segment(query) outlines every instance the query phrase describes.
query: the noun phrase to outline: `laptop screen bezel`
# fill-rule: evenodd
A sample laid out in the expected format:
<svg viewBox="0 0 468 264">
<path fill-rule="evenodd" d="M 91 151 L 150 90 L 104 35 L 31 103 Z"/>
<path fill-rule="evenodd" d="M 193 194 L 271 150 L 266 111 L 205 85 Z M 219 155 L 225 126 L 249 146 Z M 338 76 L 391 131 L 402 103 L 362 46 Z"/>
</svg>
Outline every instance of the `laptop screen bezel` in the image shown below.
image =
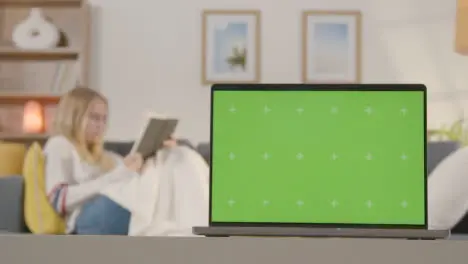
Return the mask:
<svg viewBox="0 0 468 264">
<path fill-rule="evenodd" d="M 422 84 L 214 84 L 211 88 L 210 123 L 210 147 L 209 186 L 209 226 L 222 226 L 229 227 L 234 226 L 239 227 L 243 226 L 254 227 L 317 227 L 340 228 L 383 228 L 387 229 L 391 228 L 400 229 L 428 229 L 428 210 L 427 187 L 427 91 L 426 86 Z M 212 220 L 212 199 L 213 177 L 212 170 L 213 166 L 214 146 L 213 123 L 214 125 L 214 101 L 215 93 L 223 91 L 297 91 L 361 91 L 365 92 L 386 91 L 418 91 L 423 93 L 423 105 L 424 119 L 423 132 L 424 148 L 424 207 L 424 223 L 419 225 L 409 224 L 364 224 L 334 223 L 330 224 L 326 223 L 292 223 L 270 222 L 217 222 Z"/>
</svg>

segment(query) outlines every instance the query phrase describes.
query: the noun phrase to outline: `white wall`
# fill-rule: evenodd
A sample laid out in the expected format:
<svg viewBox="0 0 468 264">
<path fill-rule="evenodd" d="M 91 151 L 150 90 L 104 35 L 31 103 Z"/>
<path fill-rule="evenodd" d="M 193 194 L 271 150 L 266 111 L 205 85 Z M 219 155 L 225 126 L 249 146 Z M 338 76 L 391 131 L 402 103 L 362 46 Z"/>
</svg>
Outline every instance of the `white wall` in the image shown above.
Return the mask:
<svg viewBox="0 0 468 264">
<path fill-rule="evenodd" d="M 363 14 L 363 81 L 373 83 L 398 82 L 414 82 L 427 84 L 429 91 L 429 125 L 433 127 L 445 122 L 451 122 L 462 115 L 461 103 L 468 103 L 468 57 L 459 56 L 453 52 L 455 0 L 169 0 L 91 0 L 96 8 L 94 26 L 93 46 L 94 52 L 92 85 L 102 90 L 110 99 L 111 112 L 109 137 L 113 139 L 132 139 L 138 131 L 142 112 L 149 110 L 175 115 L 183 118 L 178 135 L 197 142 L 209 139 L 209 87 L 200 85 L 200 60 L 201 10 L 206 9 L 260 9 L 262 13 L 263 82 L 300 83 L 300 27 L 301 11 L 307 9 L 360 9 Z"/>
</svg>

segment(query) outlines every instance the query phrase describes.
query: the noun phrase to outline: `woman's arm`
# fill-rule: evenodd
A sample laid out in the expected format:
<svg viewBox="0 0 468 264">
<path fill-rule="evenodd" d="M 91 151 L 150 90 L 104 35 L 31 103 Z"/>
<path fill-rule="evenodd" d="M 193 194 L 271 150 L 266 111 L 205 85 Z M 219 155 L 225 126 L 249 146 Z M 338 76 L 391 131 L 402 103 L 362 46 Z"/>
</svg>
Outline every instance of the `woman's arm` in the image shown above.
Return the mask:
<svg viewBox="0 0 468 264">
<path fill-rule="evenodd" d="M 79 206 L 99 193 L 99 191 L 109 183 L 124 177 L 129 177 L 129 171 L 124 165 L 120 165 L 112 171 L 97 178 L 83 183 L 76 183 L 76 173 L 75 166 L 81 165 L 77 161 L 73 156 L 73 146 L 64 138 L 56 138 L 49 140 L 44 151 L 46 159 L 45 171 L 46 181 L 46 189 L 50 203 L 60 215 L 64 215 L 68 212 L 72 211 Z"/>
</svg>

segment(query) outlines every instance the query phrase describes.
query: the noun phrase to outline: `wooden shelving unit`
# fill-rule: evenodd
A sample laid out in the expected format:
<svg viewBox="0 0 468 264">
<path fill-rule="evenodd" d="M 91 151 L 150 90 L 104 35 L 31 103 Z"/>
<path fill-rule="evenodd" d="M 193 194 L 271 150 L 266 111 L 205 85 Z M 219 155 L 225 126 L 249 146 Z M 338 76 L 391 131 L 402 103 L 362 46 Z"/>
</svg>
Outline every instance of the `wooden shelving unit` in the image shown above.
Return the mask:
<svg viewBox="0 0 468 264">
<path fill-rule="evenodd" d="M 21 143 L 27 145 L 29 145 L 33 143 L 33 142 L 37 142 L 42 145 L 45 143 L 50 135 L 48 134 L 18 134 L 0 133 L 0 141 L 8 142 Z"/>
<path fill-rule="evenodd" d="M 16 94 L 10 93 L 12 94 L 4 95 L 0 95 L 0 105 L 23 105 L 27 102 L 31 100 L 32 100 L 36 101 L 40 103 L 44 106 L 51 105 L 57 105 L 60 99 L 60 96 L 57 96 L 45 94 Z"/>
<path fill-rule="evenodd" d="M 34 7 L 41 7 L 46 15 L 63 33 L 69 40 L 68 46 L 46 50 L 24 50 L 18 49 L 10 45 L 0 44 L 0 63 L 13 61 L 20 62 L 47 62 L 74 61 L 80 65 L 80 74 L 78 82 L 83 85 L 87 85 L 89 81 L 89 64 L 91 24 L 90 19 L 90 6 L 84 0 L 0 0 L 0 32 L 2 43 L 12 43 L 11 38 L 14 26 L 28 17 L 29 10 Z"/>
<path fill-rule="evenodd" d="M 67 48 L 58 48 L 51 50 L 42 51 L 30 50 L 22 50 L 14 48 L 4 48 L 0 47 L 0 61 L 52 61 L 69 60 L 73 61 L 78 59 L 80 55 L 80 51 Z"/>
<path fill-rule="evenodd" d="M 81 0 L 0 0 L 0 6 L 5 7 L 5 6 L 10 7 L 65 7 L 80 7 L 83 1 Z"/>
<path fill-rule="evenodd" d="M 89 66 L 91 23 L 91 9 L 86 0 L 0 0 L 0 140 L 36 140 L 45 138 L 45 135 L 26 135 L 22 134 L 21 126 L 16 122 L 22 122 L 23 108 L 26 101 L 35 100 L 42 104 L 47 112 L 46 122 L 50 122 L 60 98 L 65 89 L 56 89 L 62 87 L 62 81 L 55 81 L 58 75 L 67 78 L 71 75 L 67 87 L 76 81 L 81 85 L 89 85 Z M 25 50 L 14 47 L 11 37 L 15 26 L 29 16 L 30 8 L 41 8 L 46 17 L 59 29 L 67 41 L 59 47 L 46 50 Z M 63 68 L 67 69 L 65 75 Z"/>
</svg>

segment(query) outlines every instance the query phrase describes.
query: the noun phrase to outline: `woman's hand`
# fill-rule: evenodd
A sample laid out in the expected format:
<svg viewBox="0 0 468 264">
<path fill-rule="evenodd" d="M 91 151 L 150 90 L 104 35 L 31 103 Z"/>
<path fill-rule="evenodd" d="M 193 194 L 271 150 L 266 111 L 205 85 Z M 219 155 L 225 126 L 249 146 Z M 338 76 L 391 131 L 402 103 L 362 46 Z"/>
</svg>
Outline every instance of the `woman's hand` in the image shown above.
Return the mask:
<svg viewBox="0 0 468 264">
<path fill-rule="evenodd" d="M 171 137 L 171 138 L 163 142 L 163 147 L 169 148 L 177 146 L 177 140 L 175 140 L 175 139 Z"/>
<path fill-rule="evenodd" d="M 143 164 L 143 158 L 141 154 L 139 153 L 134 153 L 127 155 L 124 159 L 124 164 L 131 170 L 138 173 L 141 171 Z"/>
</svg>

